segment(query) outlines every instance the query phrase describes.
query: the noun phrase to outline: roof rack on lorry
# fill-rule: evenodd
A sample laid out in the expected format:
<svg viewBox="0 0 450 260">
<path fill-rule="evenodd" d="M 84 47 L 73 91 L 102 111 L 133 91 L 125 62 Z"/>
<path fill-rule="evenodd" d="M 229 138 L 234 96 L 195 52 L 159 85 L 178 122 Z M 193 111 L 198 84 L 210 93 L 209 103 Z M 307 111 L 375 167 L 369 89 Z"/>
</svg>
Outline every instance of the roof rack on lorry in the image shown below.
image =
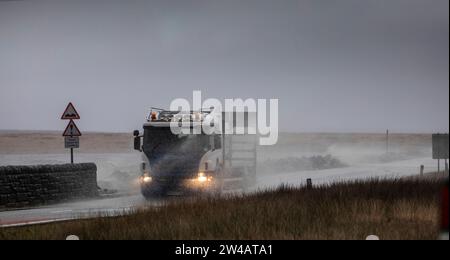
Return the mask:
<svg viewBox="0 0 450 260">
<path fill-rule="evenodd" d="M 199 111 L 192 111 L 194 110 L 183 112 L 185 111 L 174 111 L 162 109 L 154 107 L 151 107 L 149 111 L 148 115 L 146 119 L 149 122 L 171 122 L 174 117 L 178 115 L 180 119 L 188 117 L 190 121 L 202 121 L 204 117 L 210 114 L 213 110 L 213 108 L 203 109 Z"/>
</svg>

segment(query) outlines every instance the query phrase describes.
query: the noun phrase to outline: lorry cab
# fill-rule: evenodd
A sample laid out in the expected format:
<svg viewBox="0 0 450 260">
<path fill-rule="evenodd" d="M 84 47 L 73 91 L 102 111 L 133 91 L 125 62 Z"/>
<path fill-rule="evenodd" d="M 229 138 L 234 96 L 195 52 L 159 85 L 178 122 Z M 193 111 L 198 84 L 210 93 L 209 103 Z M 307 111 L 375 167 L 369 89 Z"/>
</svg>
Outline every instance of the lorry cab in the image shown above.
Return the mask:
<svg viewBox="0 0 450 260">
<path fill-rule="evenodd" d="M 140 169 L 140 180 L 141 192 L 145 198 L 150 198 L 171 195 L 184 195 L 200 193 L 211 193 L 238 192 L 250 188 L 256 180 L 256 136 L 251 136 L 247 134 L 238 135 L 230 134 L 213 134 L 209 135 L 202 132 L 195 134 L 174 134 L 169 126 L 173 117 L 182 114 L 178 111 L 170 111 L 152 108 L 146 121 L 143 126 L 142 135 L 138 130 L 134 131 L 134 148 L 142 153 L 142 161 Z M 197 112 L 191 112 L 183 113 L 183 117 L 189 116 L 193 124 L 196 118 L 202 118 L 210 112 L 201 111 Z"/>
</svg>

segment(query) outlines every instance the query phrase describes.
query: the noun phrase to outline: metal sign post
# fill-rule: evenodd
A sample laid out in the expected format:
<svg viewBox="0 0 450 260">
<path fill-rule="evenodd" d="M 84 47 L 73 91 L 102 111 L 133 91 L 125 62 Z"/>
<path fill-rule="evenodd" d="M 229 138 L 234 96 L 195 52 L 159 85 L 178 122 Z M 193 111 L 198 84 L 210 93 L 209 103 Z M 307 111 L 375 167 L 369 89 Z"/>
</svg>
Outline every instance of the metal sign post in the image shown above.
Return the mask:
<svg viewBox="0 0 450 260">
<path fill-rule="evenodd" d="M 440 159 L 438 159 L 438 173 L 442 172 L 440 170 Z"/>
<path fill-rule="evenodd" d="M 386 130 L 386 154 L 389 154 L 389 130 Z"/>
<path fill-rule="evenodd" d="M 433 134 L 432 138 L 433 148 L 433 159 L 437 160 L 438 162 L 438 173 L 442 172 L 441 171 L 441 160 L 445 160 L 445 164 L 447 165 L 447 161 L 449 158 L 449 134 Z M 446 171 L 448 167 L 446 165 Z"/>
<path fill-rule="evenodd" d="M 65 138 L 65 147 L 66 149 L 70 149 L 70 160 L 72 165 L 74 162 L 74 148 L 79 148 L 79 136 L 81 136 L 82 135 L 80 131 L 73 120 L 81 119 L 80 118 L 80 116 L 72 103 L 69 103 L 61 117 L 62 120 L 70 120 L 63 134 Z"/>
<path fill-rule="evenodd" d="M 79 148 L 79 137 L 77 136 L 67 136 L 69 137 L 65 137 L 65 147 L 66 149 L 70 149 L 71 157 L 71 162 L 73 165 L 74 160 L 73 159 L 73 149 L 75 148 Z"/>
</svg>

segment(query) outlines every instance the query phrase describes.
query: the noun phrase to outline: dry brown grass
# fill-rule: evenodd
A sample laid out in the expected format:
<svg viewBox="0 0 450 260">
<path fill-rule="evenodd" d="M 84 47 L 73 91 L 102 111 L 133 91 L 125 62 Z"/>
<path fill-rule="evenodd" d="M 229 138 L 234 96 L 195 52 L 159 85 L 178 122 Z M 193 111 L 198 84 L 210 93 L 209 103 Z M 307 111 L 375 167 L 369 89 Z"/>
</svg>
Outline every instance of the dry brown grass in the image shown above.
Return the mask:
<svg viewBox="0 0 450 260">
<path fill-rule="evenodd" d="M 25 227 L 0 229 L 0 239 L 63 239 L 70 234 L 74 234 L 85 240 L 98 239 L 195 239 L 267 240 L 296 239 L 364 239 L 369 235 L 375 234 L 382 239 L 396 240 L 401 239 L 434 239 L 438 238 L 439 200 L 440 182 L 427 180 L 374 180 L 366 182 L 358 182 L 319 187 L 313 189 L 282 187 L 273 191 L 262 192 L 244 197 L 191 199 L 170 203 L 157 209 L 143 210 L 127 216 L 74 221 Z"/>
</svg>

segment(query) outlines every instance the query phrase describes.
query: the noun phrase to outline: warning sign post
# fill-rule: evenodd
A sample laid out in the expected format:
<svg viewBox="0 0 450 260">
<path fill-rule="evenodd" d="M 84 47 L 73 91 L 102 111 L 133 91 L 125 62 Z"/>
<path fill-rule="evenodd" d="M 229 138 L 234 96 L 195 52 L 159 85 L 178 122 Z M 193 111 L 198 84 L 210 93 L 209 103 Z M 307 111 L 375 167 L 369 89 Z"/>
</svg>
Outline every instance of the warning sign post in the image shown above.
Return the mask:
<svg viewBox="0 0 450 260">
<path fill-rule="evenodd" d="M 73 148 L 79 148 L 79 137 L 65 137 L 65 147 L 66 149 Z"/>
<path fill-rule="evenodd" d="M 72 103 L 70 102 L 67 106 L 62 116 L 61 117 L 62 120 L 75 120 L 80 119 L 80 116 Z"/>
<path fill-rule="evenodd" d="M 66 149 L 70 149 L 70 160 L 73 165 L 74 162 L 74 156 L 73 149 L 75 148 L 79 148 L 79 137 L 83 135 L 81 133 L 80 131 L 73 120 L 77 120 L 81 118 L 79 114 L 72 103 L 70 102 L 66 108 L 62 116 L 61 115 L 61 120 L 70 120 L 69 123 L 63 133 L 64 138 L 65 146 Z"/>
<path fill-rule="evenodd" d="M 82 135 L 80 131 L 73 120 L 70 120 L 70 121 L 63 134 L 64 137 L 78 137 Z"/>
</svg>

